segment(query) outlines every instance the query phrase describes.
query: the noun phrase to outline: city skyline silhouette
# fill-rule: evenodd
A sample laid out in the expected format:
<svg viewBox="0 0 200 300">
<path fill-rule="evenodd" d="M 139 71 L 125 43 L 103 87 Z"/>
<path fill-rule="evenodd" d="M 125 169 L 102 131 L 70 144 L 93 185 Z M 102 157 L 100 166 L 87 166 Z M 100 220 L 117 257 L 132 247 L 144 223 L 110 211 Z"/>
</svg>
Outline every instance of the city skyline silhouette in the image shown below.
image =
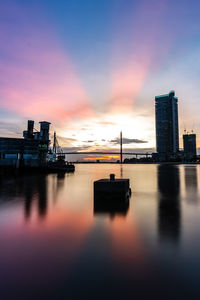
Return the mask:
<svg viewBox="0 0 200 300">
<path fill-rule="evenodd" d="M 13 1 L 9 0 L 0 4 L 0 25 L 3 29 L 0 36 L 2 43 L 0 58 L 0 103 L 1 111 L 0 136 L 19 137 L 26 124 L 27 119 L 42 120 L 49 120 L 53 123 L 52 132 L 56 131 L 62 147 L 75 148 L 85 151 L 89 149 L 93 152 L 97 149 L 117 149 L 117 145 L 112 140 L 117 138 L 121 129 L 127 139 L 134 139 L 139 142 L 127 142 L 126 148 L 134 150 L 154 151 L 156 147 L 155 140 L 155 125 L 153 101 L 156 95 L 164 94 L 174 89 L 179 98 L 180 137 L 185 131 L 196 131 L 198 141 L 200 140 L 198 111 L 200 98 L 198 83 L 199 69 L 198 50 L 199 46 L 198 39 L 199 18 L 197 13 L 200 5 L 197 1 L 192 1 L 192 5 L 184 0 L 180 3 L 170 0 L 161 0 L 143 1 L 129 0 L 125 2 L 120 0 L 82 1 L 60 0 L 58 5 L 53 1 L 40 2 L 31 0 L 25 5 L 23 0 Z"/>
</svg>

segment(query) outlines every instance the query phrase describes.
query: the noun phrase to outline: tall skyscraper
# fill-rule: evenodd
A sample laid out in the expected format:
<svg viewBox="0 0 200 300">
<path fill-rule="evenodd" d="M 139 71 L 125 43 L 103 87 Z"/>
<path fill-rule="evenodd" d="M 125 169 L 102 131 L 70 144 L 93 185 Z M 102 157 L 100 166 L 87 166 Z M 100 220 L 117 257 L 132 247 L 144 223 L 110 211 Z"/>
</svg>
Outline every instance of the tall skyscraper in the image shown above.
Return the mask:
<svg viewBox="0 0 200 300">
<path fill-rule="evenodd" d="M 159 155 L 163 160 L 167 160 L 179 150 L 179 141 L 178 118 L 178 99 L 175 95 L 175 91 L 171 91 L 169 94 L 157 96 L 155 98 L 155 103 L 156 125 L 156 139 L 157 151 Z"/>
</svg>

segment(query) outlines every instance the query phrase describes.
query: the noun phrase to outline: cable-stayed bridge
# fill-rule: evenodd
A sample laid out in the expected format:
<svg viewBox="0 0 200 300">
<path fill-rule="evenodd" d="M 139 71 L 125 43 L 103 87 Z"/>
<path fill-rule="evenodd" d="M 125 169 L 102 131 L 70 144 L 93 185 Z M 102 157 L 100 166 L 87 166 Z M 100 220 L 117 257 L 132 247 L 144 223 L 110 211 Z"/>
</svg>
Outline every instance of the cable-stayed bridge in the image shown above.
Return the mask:
<svg viewBox="0 0 200 300">
<path fill-rule="evenodd" d="M 76 152 L 63 152 L 61 153 L 66 155 L 79 154 L 88 154 L 92 155 L 92 154 L 96 155 L 100 154 L 98 155 L 121 155 L 121 152 L 104 152 L 106 151 L 101 152 L 97 151 L 87 152 L 80 152 L 74 151 Z M 142 156 L 151 156 L 152 154 L 152 153 L 136 152 L 122 152 L 123 155 L 127 155 Z"/>
<path fill-rule="evenodd" d="M 120 160 L 122 163 L 123 159 L 123 155 L 127 155 L 134 156 L 137 158 L 139 156 L 143 156 L 147 157 L 152 156 L 152 153 L 144 152 L 135 152 L 129 151 L 123 152 L 123 143 L 122 132 L 120 132 L 120 137 L 119 141 L 120 146 L 120 150 L 119 152 L 111 151 L 73 151 L 65 151 L 61 150 L 62 155 L 120 155 Z M 57 152 L 56 149 L 60 147 L 57 140 L 56 135 L 54 132 L 54 143 L 53 148 L 55 153 Z"/>
</svg>

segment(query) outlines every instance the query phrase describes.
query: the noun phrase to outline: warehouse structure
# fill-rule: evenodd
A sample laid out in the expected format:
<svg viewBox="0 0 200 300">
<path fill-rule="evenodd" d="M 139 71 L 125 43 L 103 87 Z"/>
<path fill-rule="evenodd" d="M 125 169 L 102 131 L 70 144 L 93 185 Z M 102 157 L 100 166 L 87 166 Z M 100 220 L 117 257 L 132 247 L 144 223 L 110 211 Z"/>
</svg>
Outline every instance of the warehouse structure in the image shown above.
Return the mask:
<svg viewBox="0 0 200 300">
<path fill-rule="evenodd" d="M 14 138 L 0 137 L 0 166 L 13 166 L 17 167 L 24 166 L 36 167 L 42 164 L 46 161 L 46 158 L 48 151 L 50 141 L 49 140 L 49 131 L 50 123 L 45 121 L 40 122 L 40 131 L 34 131 L 34 121 L 28 119 L 28 125 L 27 130 L 23 132 L 23 138 Z"/>
</svg>

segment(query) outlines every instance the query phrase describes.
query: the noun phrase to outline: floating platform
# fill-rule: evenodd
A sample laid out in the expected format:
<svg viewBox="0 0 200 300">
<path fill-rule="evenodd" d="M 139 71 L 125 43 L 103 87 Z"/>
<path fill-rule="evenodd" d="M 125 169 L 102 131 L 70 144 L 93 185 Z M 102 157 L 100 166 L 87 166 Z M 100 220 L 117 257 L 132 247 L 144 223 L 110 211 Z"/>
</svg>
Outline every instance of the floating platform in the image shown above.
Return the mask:
<svg viewBox="0 0 200 300">
<path fill-rule="evenodd" d="M 131 193 L 130 185 L 129 183 L 129 179 L 115 179 L 115 175 L 114 174 L 110 174 L 110 179 L 104 179 L 98 180 L 94 182 L 94 199 L 97 200 L 101 199 L 104 200 L 125 200 L 130 197 Z"/>
</svg>

